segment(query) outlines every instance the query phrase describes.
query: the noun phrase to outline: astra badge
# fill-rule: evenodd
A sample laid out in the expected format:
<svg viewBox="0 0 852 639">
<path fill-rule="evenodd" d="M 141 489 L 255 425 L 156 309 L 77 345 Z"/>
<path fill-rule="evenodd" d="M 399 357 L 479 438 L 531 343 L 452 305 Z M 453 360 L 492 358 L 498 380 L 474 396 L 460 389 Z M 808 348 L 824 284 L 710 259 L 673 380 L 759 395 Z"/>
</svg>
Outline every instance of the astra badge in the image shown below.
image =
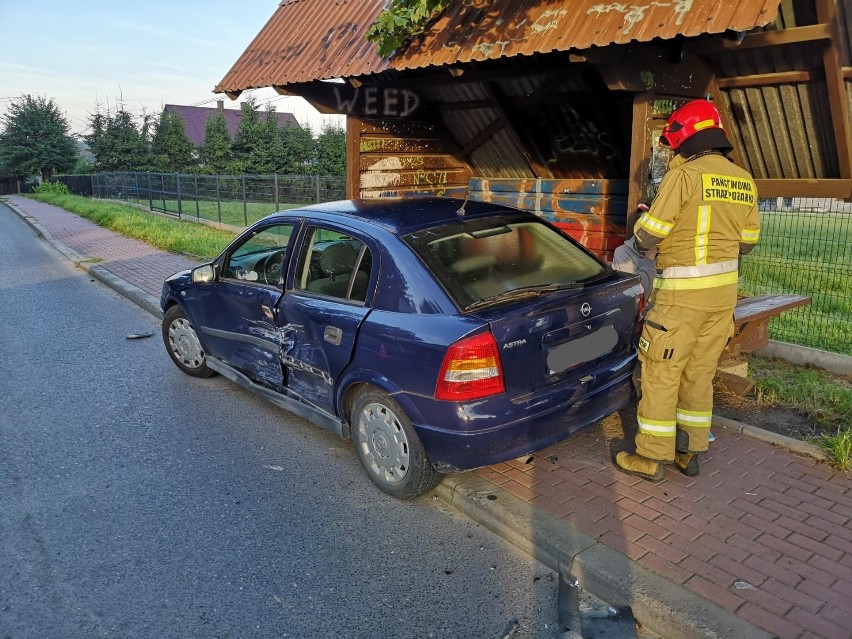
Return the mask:
<svg viewBox="0 0 852 639">
<path fill-rule="evenodd" d="M 583 303 L 580 309 L 581 314 L 585 317 L 588 317 L 590 314 L 592 309 L 589 303 L 585 302 L 586 303 Z"/>
</svg>

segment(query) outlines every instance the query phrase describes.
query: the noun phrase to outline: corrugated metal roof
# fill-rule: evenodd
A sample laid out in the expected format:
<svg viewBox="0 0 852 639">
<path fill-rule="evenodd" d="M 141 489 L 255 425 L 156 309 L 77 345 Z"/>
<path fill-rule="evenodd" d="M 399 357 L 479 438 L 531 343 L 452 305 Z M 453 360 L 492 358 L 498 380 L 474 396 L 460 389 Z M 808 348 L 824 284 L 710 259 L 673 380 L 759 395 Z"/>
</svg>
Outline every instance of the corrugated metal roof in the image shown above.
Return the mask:
<svg viewBox="0 0 852 639">
<path fill-rule="evenodd" d="M 382 59 L 364 35 L 386 4 L 386 0 L 285 0 L 215 89 L 216 92 L 238 93 L 248 89 L 335 78 L 375 74 L 388 69 L 403 70 L 550 52 L 670 38 L 680 35 L 688 37 L 732 31 L 745 31 L 768 24 L 776 17 L 780 0 L 655 0 L 651 2 L 603 2 L 589 0 L 480 0 L 470 3 L 457 2 L 434 24 L 429 33 L 416 41 L 401 54 L 388 59 Z"/>
</svg>

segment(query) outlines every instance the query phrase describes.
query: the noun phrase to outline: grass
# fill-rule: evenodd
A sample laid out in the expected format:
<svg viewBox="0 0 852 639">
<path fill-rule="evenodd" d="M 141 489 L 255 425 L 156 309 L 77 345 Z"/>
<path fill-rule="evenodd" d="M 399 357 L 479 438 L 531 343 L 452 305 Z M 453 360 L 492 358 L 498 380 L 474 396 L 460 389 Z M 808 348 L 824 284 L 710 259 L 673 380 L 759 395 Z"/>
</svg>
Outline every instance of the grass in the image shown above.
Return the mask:
<svg viewBox="0 0 852 639">
<path fill-rule="evenodd" d="M 852 467 L 852 429 L 847 428 L 846 430 L 838 430 L 837 434 L 832 436 L 824 435 L 821 443 L 833 462 L 840 470 L 849 471 Z"/>
<path fill-rule="evenodd" d="M 175 253 L 186 254 L 205 260 L 213 259 L 236 237 L 236 233 L 218 229 L 194 222 L 184 221 L 150 214 L 132 206 L 95 200 L 80 196 L 45 193 L 31 196 L 39 201 L 54 205 L 81 216 L 122 235 L 143 241 L 163 250 Z"/>
<path fill-rule="evenodd" d="M 757 402 L 764 405 L 789 407 L 805 415 L 825 431 L 836 431 L 833 435 L 820 435 L 817 441 L 826 451 L 838 468 L 845 470 L 852 468 L 852 380 L 816 369 L 799 367 L 779 361 L 754 356 L 750 359 L 749 374 L 756 383 L 755 392 Z M 166 251 L 189 254 L 204 259 L 213 259 L 235 237 L 235 233 L 216 229 L 202 224 L 155 215 L 140 210 L 135 206 L 89 199 L 80 196 L 43 193 L 31 197 L 75 213 L 120 234 L 144 241 Z M 233 219 L 235 225 L 242 226 L 242 203 L 232 203 L 230 208 L 223 203 L 222 221 Z M 776 277 L 778 269 L 760 265 L 756 268 L 768 270 L 761 277 L 767 278 Z M 260 217 L 272 212 L 267 204 L 251 210 Z M 840 286 L 846 293 L 846 304 L 850 303 L 847 283 L 841 281 Z M 788 283 L 777 279 L 769 287 L 777 285 L 776 292 Z M 773 322 L 784 322 L 788 312 Z M 852 309 L 846 308 L 837 313 L 852 313 Z M 843 268 L 852 268 L 851 263 Z M 229 209 L 228 217 L 223 213 Z"/>
<path fill-rule="evenodd" d="M 838 468 L 845 471 L 852 469 L 852 379 L 814 368 L 807 368 L 757 356 L 751 356 L 749 364 L 749 375 L 755 382 L 755 394 L 758 404 L 793 408 L 819 426 L 824 433 L 815 438 L 815 443 L 821 445 Z M 834 434 L 825 433 L 833 430 Z"/>
<path fill-rule="evenodd" d="M 852 284 L 848 276 L 852 268 L 852 215 L 798 211 L 766 212 L 761 214 L 761 239 L 754 251 L 742 260 L 740 292 L 746 295 L 776 293 L 802 294 L 813 298 L 810 305 L 785 312 L 770 322 L 770 338 L 852 356 Z"/>
</svg>

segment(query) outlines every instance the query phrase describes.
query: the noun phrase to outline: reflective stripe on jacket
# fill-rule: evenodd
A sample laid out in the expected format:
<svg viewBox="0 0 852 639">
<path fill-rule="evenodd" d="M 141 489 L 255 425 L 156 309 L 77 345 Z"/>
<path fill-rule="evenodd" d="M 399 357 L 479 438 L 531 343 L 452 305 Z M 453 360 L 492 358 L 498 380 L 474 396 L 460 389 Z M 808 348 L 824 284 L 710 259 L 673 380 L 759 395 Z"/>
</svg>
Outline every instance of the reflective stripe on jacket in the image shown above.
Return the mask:
<svg viewBox="0 0 852 639">
<path fill-rule="evenodd" d="M 719 153 L 699 154 L 685 161 L 677 155 L 663 179 L 656 199 L 650 209 L 639 218 L 634 229 L 637 239 L 644 249 L 656 245 L 658 249 L 656 264 L 658 272 L 654 284 L 657 301 L 699 308 L 710 308 L 735 304 L 738 273 L 737 269 L 741 243 L 754 244 L 759 240 L 760 230 L 756 188 L 749 173 Z M 710 298 L 717 294 L 721 295 L 716 300 Z"/>
</svg>

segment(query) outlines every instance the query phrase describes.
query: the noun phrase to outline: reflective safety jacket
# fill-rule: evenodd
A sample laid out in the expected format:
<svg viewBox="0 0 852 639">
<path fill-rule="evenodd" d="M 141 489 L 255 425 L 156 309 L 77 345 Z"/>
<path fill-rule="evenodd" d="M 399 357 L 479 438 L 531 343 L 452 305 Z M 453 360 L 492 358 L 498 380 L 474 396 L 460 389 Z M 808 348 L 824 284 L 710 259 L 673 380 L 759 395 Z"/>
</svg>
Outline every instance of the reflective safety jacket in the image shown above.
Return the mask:
<svg viewBox="0 0 852 639">
<path fill-rule="evenodd" d="M 654 302 L 703 310 L 722 310 L 736 305 L 739 255 L 747 252 L 758 242 L 760 230 L 756 187 L 750 174 L 717 152 L 696 155 L 686 159 L 675 156 L 662 180 L 657 196 L 650 209 L 641 216 L 634 227 L 637 245 L 645 250 L 657 245 L 658 252 L 656 259 L 657 275 L 654 281 Z"/>
</svg>

